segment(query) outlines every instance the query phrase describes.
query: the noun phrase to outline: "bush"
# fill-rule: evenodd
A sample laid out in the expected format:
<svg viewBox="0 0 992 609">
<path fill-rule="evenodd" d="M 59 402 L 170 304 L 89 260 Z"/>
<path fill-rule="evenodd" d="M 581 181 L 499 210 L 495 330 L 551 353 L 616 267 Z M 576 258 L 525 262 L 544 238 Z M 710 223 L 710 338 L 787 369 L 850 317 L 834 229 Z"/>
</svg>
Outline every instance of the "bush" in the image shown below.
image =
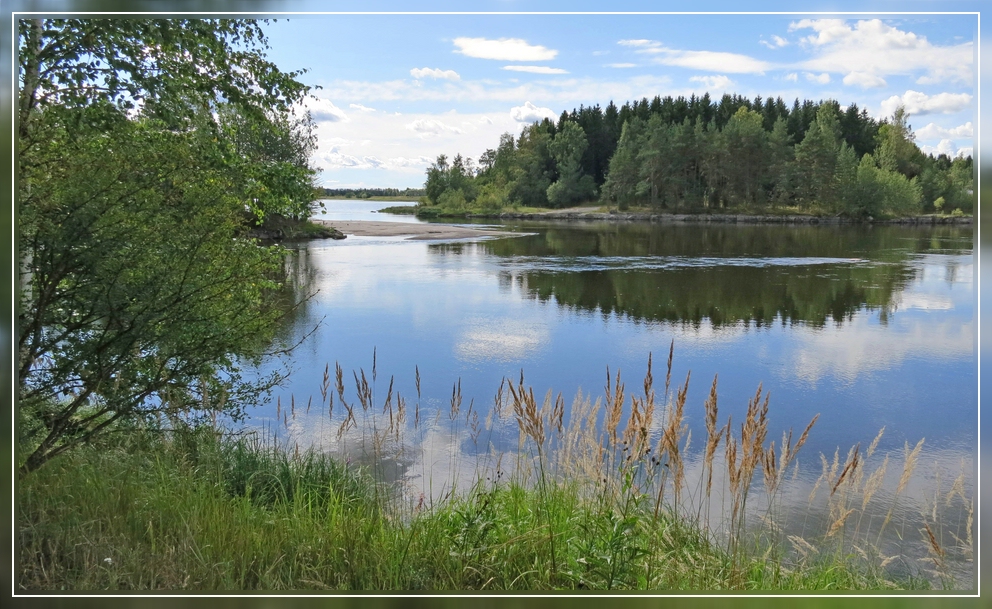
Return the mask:
<svg viewBox="0 0 992 609">
<path fill-rule="evenodd" d="M 440 196 L 438 202 L 438 206 L 442 208 L 444 212 L 451 213 L 465 211 L 466 203 L 466 199 L 461 189 L 452 190 L 450 189 L 443 192 Z"/>
</svg>

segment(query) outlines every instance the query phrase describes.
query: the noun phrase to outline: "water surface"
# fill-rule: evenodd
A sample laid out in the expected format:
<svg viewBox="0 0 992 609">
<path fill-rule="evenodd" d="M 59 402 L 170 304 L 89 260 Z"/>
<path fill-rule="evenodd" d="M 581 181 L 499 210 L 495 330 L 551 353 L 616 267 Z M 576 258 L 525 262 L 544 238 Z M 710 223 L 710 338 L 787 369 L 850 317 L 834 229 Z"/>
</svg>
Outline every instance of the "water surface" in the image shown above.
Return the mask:
<svg viewBox="0 0 992 609">
<path fill-rule="evenodd" d="M 577 391 L 602 396 L 607 372 L 620 370 L 631 392 L 638 391 L 651 353 L 656 381 L 664 376 L 663 363 L 674 340 L 673 386 L 691 373 L 686 414 L 698 450 L 705 437 L 702 405 L 717 374 L 720 417 L 740 421 L 759 383 L 770 395 L 770 440 L 788 428 L 803 429 L 815 413 L 821 415 L 801 458 L 806 489 L 820 473 L 819 454 L 844 456 L 857 442 L 866 447 L 884 426 L 877 453 L 892 455 L 891 477 L 899 478 L 903 448 L 925 438 L 925 452 L 901 507 L 905 514 L 922 511 L 964 471 L 967 497 L 972 497 L 977 443 L 977 356 L 973 237 L 971 227 L 770 226 L 674 226 L 627 223 L 511 221 L 503 225 L 528 236 L 478 241 L 417 242 L 394 238 L 350 237 L 343 241 L 321 240 L 299 245 L 292 260 L 296 294 L 315 293 L 286 323 L 284 339 L 292 343 L 317 328 L 293 353 L 291 380 L 276 395 L 282 403 L 318 400 L 325 364 L 341 363 L 353 402 L 353 369 L 371 375 L 375 348 L 375 389 L 380 408 L 392 375 L 395 391 L 416 402 L 415 366 L 421 376 L 422 417 L 439 421 L 436 430 L 413 435 L 421 450 L 395 474 L 422 490 L 444 488 L 463 466 L 472 472 L 478 455 L 517 450 L 517 426 L 506 426 L 473 439 L 467 423 L 447 422 L 453 386 L 460 382 L 463 405 L 487 410 L 503 378 L 519 379 L 521 369 L 539 397 L 550 388 L 570 404 Z M 330 419 L 282 426 L 285 436 L 336 451 L 340 410 Z M 413 221 L 413 217 L 369 213 L 392 203 L 327 201 L 327 218 Z M 274 405 L 255 414 L 255 422 L 275 421 Z M 794 504 L 806 509 L 798 492 Z"/>
</svg>

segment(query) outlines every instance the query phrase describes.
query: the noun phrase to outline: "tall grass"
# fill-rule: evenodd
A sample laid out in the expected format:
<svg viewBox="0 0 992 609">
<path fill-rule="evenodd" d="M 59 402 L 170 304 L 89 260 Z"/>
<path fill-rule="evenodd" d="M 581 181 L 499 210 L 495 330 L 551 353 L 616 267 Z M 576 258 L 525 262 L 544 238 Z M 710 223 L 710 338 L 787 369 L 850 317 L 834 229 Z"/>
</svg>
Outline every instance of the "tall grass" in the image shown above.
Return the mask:
<svg viewBox="0 0 992 609">
<path fill-rule="evenodd" d="M 937 490 L 918 537 L 927 549 L 927 566 L 891 571 L 899 557 L 883 554 L 883 532 L 894 525 L 911 534 L 896 507 L 918 461 L 922 443 L 906 450 L 895 491 L 884 491 L 889 456 L 869 469 L 883 432 L 863 451 L 856 445 L 844 459 L 821 456 L 821 474 L 809 496 L 809 508 L 799 535 L 781 496 L 799 472 L 797 457 L 818 420 L 815 416 L 795 441 L 788 430 L 777 445 L 768 439 L 769 398 L 759 386 L 740 425 L 719 421 L 716 377 L 703 407 L 706 436 L 693 459 L 685 405 L 691 378 L 672 388 L 670 349 L 663 394 L 656 396 L 651 358 L 640 391 L 630 395 L 619 372 L 607 374 L 603 399 L 578 394 L 568 410 L 561 393 L 538 400 L 523 378 L 503 381 L 484 417 L 472 400 L 465 407 L 456 381 L 446 416 L 423 417 L 418 369 L 412 421 L 391 377 L 384 397 L 376 394 L 377 367 L 352 373 L 356 397 L 348 400 L 342 368 L 325 366 L 318 405 L 277 404 L 277 416 L 288 430 L 299 416 L 313 429 L 316 420 L 361 458 L 350 464 L 308 445 L 251 432 L 232 433 L 212 427 L 130 428 L 56 461 L 23 480 L 17 489 L 18 587 L 23 590 L 96 589 L 432 589 L 530 590 L 535 589 L 769 590 L 882 589 L 961 585 L 951 577 L 950 560 L 968 560 L 973 547 L 973 500 L 966 498 L 963 472 L 946 491 Z M 446 429 L 456 438 L 490 447 L 467 480 L 457 481 L 455 456 L 449 456 L 446 488 L 434 494 L 428 479 L 412 497 L 386 478 L 386 462 L 426 448 L 409 443 L 406 436 Z M 494 432 L 514 423 L 518 432 L 517 451 L 492 451 Z M 965 523 L 944 517 L 952 503 L 968 515 Z M 829 520 L 810 518 L 815 503 L 824 501 Z M 887 516 L 877 523 L 880 502 L 887 504 Z"/>
</svg>

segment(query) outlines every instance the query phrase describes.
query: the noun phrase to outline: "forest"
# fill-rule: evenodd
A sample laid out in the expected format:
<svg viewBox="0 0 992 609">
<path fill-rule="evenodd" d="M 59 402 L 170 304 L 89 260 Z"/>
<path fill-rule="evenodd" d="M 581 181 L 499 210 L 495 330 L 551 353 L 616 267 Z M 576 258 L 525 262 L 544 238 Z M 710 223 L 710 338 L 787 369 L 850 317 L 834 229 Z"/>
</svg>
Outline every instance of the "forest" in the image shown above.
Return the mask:
<svg viewBox="0 0 992 609">
<path fill-rule="evenodd" d="M 855 104 L 844 107 L 834 100 L 784 102 L 782 98 L 750 98 L 727 94 L 714 103 L 707 93 L 700 97 L 660 97 L 625 103 L 619 108 L 611 101 L 604 111 L 599 105 L 563 112 L 557 122 L 548 119 L 525 126 L 519 136 L 503 133 L 496 148 L 486 150 L 476 162 L 460 155 L 440 155 L 428 169 L 419 214 L 427 216 L 498 212 L 509 207 L 561 208 L 595 201 L 618 210 L 641 208 L 686 212 L 787 210 L 791 212 L 838 215 L 859 219 L 927 213 L 972 214 L 974 207 L 973 159 L 925 155 L 915 143 L 908 115 L 901 107 L 888 119 L 877 120 Z"/>
<path fill-rule="evenodd" d="M 365 199 L 397 198 L 399 199 L 414 200 L 425 195 L 424 189 L 405 188 L 407 189 L 387 188 L 346 188 L 334 189 L 323 187 L 316 192 L 317 196 L 324 198 Z"/>
</svg>

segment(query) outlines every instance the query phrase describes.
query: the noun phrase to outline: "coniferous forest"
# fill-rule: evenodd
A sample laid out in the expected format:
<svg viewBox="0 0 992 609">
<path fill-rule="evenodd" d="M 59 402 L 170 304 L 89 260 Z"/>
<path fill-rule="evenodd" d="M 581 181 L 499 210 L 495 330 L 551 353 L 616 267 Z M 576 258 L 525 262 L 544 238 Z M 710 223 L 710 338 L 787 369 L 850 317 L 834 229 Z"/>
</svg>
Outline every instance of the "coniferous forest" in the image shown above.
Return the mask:
<svg viewBox="0 0 992 609">
<path fill-rule="evenodd" d="M 525 126 L 519 136 L 504 133 L 495 149 L 486 150 L 477 161 L 460 156 L 441 155 L 427 170 L 426 193 L 417 212 L 427 216 L 497 212 L 508 207 L 564 207 L 596 201 L 620 210 L 636 208 L 685 212 L 726 209 L 744 212 L 777 209 L 860 218 L 936 213 L 971 214 L 974 207 L 973 158 L 925 155 L 915 143 L 908 115 L 901 107 L 890 117 L 878 121 L 854 103 L 844 108 L 837 101 L 794 101 L 791 107 L 781 98 L 750 98 L 726 94 L 716 103 L 706 94 L 700 97 L 659 97 L 626 103 L 619 108 L 611 101 L 604 111 L 599 105 L 563 112 L 557 122 L 548 119 Z"/>
</svg>

